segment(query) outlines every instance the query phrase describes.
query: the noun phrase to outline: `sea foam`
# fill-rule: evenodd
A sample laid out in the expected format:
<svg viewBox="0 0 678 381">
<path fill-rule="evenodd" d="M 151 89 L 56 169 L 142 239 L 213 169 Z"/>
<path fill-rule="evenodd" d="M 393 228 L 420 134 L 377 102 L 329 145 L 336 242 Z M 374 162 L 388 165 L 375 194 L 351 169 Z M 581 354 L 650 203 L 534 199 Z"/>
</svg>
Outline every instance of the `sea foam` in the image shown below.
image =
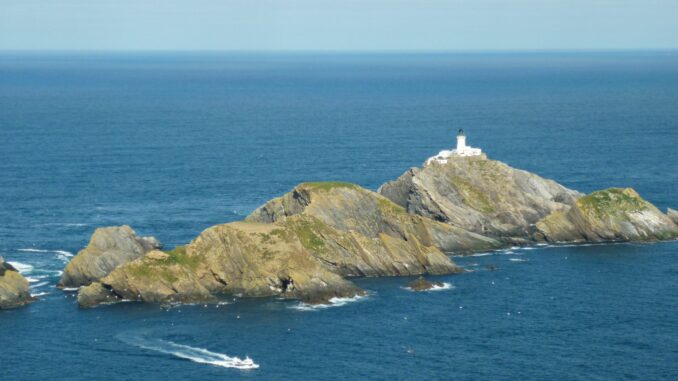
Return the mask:
<svg viewBox="0 0 678 381">
<path fill-rule="evenodd" d="M 43 249 L 27 248 L 23 248 L 21 249 L 17 249 L 17 251 L 24 252 L 46 253 L 53 253 L 63 255 L 67 257 L 72 257 L 73 255 L 72 253 L 64 250 L 49 250 Z"/>
<path fill-rule="evenodd" d="M 22 274 L 26 274 L 32 272 L 34 268 L 32 265 L 19 262 L 9 261 L 8 263 L 14 267 L 18 271 Z"/>
<path fill-rule="evenodd" d="M 439 291 L 446 290 L 454 288 L 454 287 L 451 283 L 445 282 L 443 282 L 442 286 L 434 285 L 433 286 L 433 287 L 425 291 Z"/>
<path fill-rule="evenodd" d="M 348 303 L 355 302 L 366 299 L 366 296 L 355 296 L 353 297 L 334 297 L 329 300 L 330 304 L 309 304 L 301 302 L 295 305 L 288 307 L 294 309 L 301 311 L 313 311 L 346 305 Z"/>
</svg>

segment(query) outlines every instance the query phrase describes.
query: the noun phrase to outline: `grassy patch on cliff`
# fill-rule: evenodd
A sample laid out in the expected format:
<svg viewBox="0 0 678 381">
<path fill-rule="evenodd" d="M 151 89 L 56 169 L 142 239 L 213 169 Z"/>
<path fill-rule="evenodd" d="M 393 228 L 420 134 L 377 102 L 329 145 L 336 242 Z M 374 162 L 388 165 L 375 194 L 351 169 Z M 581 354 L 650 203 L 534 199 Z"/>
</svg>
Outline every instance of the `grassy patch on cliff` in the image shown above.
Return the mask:
<svg viewBox="0 0 678 381">
<path fill-rule="evenodd" d="M 475 187 L 463 178 L 455 175 L 452 179 L 453 184 L 459 192 L 463 198 L 463 202 L 475 209 L 485 213 L 491 213 L 495 211 L 495 209 L 490 201 L 484 193 Z"/>
<path fill-rule="evenodd" d="M 386 214 L 403 214 L 407 211 L 401 206 L 396 204 L 389 200 L 385 198 L 380 197 L 378 200 L 379 209 Z"/>
<path fill-rule="evenodd" d="M 300 185 L 307 188 L 310 190 L 328 191 L 337 188 L 347 188 L 356 189 L 359 187 L 355 184 L 346 182 L 330 181 L 326 182 L 307 182 Z"/>
<path fill-rule="evenodd" d="M 145 259 L 129 267 L 129 272 L 133 275 L 140 278 L 145 278 L 160 277 L 166 281 L 171 283 L 179 280 L 170 267 L 174 265 L 184 266 L 194 270 L 197 268 L 200 262 L 199 258 L 187 254 L 185 246 L 177 246 L 172 250 L 164 252 L 168 255 L 167 258 L 158 260 L 154 259 Z"/>
<path fill-rule="evenodd" d="M 304 216 L 293 219 L 287 220 L 285 225 L 296 235 L 303 247 L 310 251 L 317 253 L 324 253 L 326 250 L 326 242 L 322 235 L 325 234 L 329 235 L 333 232 L 331 228 L 318 219 L 308 216 Z"/>
<path fill-rule="evenodd" d="M 185 246 L 177 246 L 172 250 L 165 253 L 169 255 L 169 258 L 164 261 L 168 264 L 177 264 L 189 267 L 189 268 L 193 269 L 197 268 L 200 263 L 200 259 L 198 257 L 189 255 L 187 254 Z"/>
<path fill-rule="evenodd" d="M 318 252 L 322 251 L 325 247 L 325 241 L 319 236 L 315 232 L 310 223 L 304 222 L 298 226 L 297 231 L 298 236 L 303 246 L 309 250 L 313 251 Z"/>
<path fill-rule="evenodd" d="M 627 188 L 611 188 L 599 191 L 596 191 L 577 200 L 577 203 L 582 210 L 586 211 L 590 211 L 600 216 L 612 213 L 625 212 L 635 212 L 644 210 L 648 207 L 648 203 L 639 196 L 633 189 Z"/>
</svg>

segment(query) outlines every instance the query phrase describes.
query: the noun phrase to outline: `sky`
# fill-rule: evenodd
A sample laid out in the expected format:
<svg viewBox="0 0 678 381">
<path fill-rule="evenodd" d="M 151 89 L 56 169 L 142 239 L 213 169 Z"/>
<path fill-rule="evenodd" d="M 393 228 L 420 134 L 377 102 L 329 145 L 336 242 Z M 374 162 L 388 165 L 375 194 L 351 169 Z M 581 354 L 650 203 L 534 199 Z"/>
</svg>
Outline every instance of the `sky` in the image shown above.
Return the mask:
<svg viewBox="0 0 678 381">
<path fill-rule="evenodd" d="M 678 49 L 678 0 L 288 0 L 0 0 L 0 50 L 164 50 L 401 51 L 585 50 Z"/>
</svg>

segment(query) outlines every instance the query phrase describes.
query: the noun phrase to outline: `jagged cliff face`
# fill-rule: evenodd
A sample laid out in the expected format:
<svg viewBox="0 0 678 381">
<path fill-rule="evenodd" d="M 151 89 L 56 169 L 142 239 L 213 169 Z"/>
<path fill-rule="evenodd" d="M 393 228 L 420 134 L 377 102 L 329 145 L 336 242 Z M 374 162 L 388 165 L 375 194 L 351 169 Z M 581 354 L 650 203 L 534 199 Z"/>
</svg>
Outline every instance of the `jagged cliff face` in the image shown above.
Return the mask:
<svg viewBox="0 0 678 381">
<path fill-rule="evenodd" d="M 114 269 L 122 264 L 141 257 L 148 252 L 162 247 L 159 241 L 153 237 L 139 237 L 131 227 L 125 225 L 110 227 L 98 228 L 93 234 L 87 247 L 80 251 L 66 267 L 58 285 L 63 288 L 78 287 L 89 284 L 107 275 Z"/>
<path fill-rule="evenodd" d="M 537 223 L 538 232 L 535 234 L 536 238 L 550 241 L 571 242 L 643 241 L 668 239 L 678 237 L 678 227 L 670 217 L 661 213 L 657 208 L 643 199 L 631 188 L 612 188 L 605 190 L 597 191 L 578 199 L 569 210 L 554 212 Z"/>
<path fill-rule="evenodd" d="M 394 247 L 392 251 L 408 251 L 414 253 L 421 251 L 420 247 L 433 247 L 446 252 L 468 252 L 493 249 L 501 246 L 498 241 L 460 228 L 408 213 L 404 208 L 376 193 L 353 184 L 341 183 L 306 183 L 298 186 L 291 192 L 279 198 L 271 200 L 247 217 L 247 221 L 268 222 L 282 221 L 292 215 L 302 215 L 315 217 L 332 228 L 371 240 L 377 240 L 388 249 L 391 242 L 405 245 L 401 250 Z M 416 266 L 417 261 L 412 260 L 410 264 Z M 385 253 L 384 258 L 388 259 L 389 255 Z"/>
<path fill-rule="evenodd" d="M 395 203 L 403 207 L 410 213 L 426 217 L 481 234 L 505 240 L 518 240 L 529 239 L 534 231 L 534 224 L 542 218 L 555 211 L 566 210 L 581 194 L 552 181 L 522 170 L 515 169 L 501 162 L 487 159 L 484 155 L 476 157 L 453 157 L 445 164 L 433 163 L 420 168 L 412 168 L 396 180 L 382 185 L 378 192 Z"/>
<path fill-rule="evenodd" d="M 10 309 L 20 307 L 28 303 L 33 300 L 29 291 L 29 283 L 15 268 L 5 261 L 3 257 L 0 257 L 0 310 L 5 309 Z"/>
</svg>

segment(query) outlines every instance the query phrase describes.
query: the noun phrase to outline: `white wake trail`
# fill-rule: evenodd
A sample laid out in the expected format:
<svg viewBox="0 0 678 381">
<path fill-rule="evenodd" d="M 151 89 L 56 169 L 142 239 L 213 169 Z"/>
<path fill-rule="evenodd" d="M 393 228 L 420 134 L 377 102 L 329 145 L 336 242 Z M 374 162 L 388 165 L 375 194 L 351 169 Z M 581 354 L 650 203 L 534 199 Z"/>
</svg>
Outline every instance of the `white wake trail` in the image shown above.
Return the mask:
<svg viewBox="0 0 678 381">
<path fill-rule="evenodd" d="M 160 339 L 148 339 L 141 337 L 121 337 L 121 339 L 129 344 L 148 350 L 170 355 L 183 359 L 189 360 L 196 363 L 212 365 L 227 368 L 234 368 L 242 370 L 258 369 L 259 365 L 254 362 L 251 358 L 247 357 L 243 359 L 236 357 L 231 357 L 225 354 L 210 351 L 206 349 L 194 347 Z"/>
</svg>

